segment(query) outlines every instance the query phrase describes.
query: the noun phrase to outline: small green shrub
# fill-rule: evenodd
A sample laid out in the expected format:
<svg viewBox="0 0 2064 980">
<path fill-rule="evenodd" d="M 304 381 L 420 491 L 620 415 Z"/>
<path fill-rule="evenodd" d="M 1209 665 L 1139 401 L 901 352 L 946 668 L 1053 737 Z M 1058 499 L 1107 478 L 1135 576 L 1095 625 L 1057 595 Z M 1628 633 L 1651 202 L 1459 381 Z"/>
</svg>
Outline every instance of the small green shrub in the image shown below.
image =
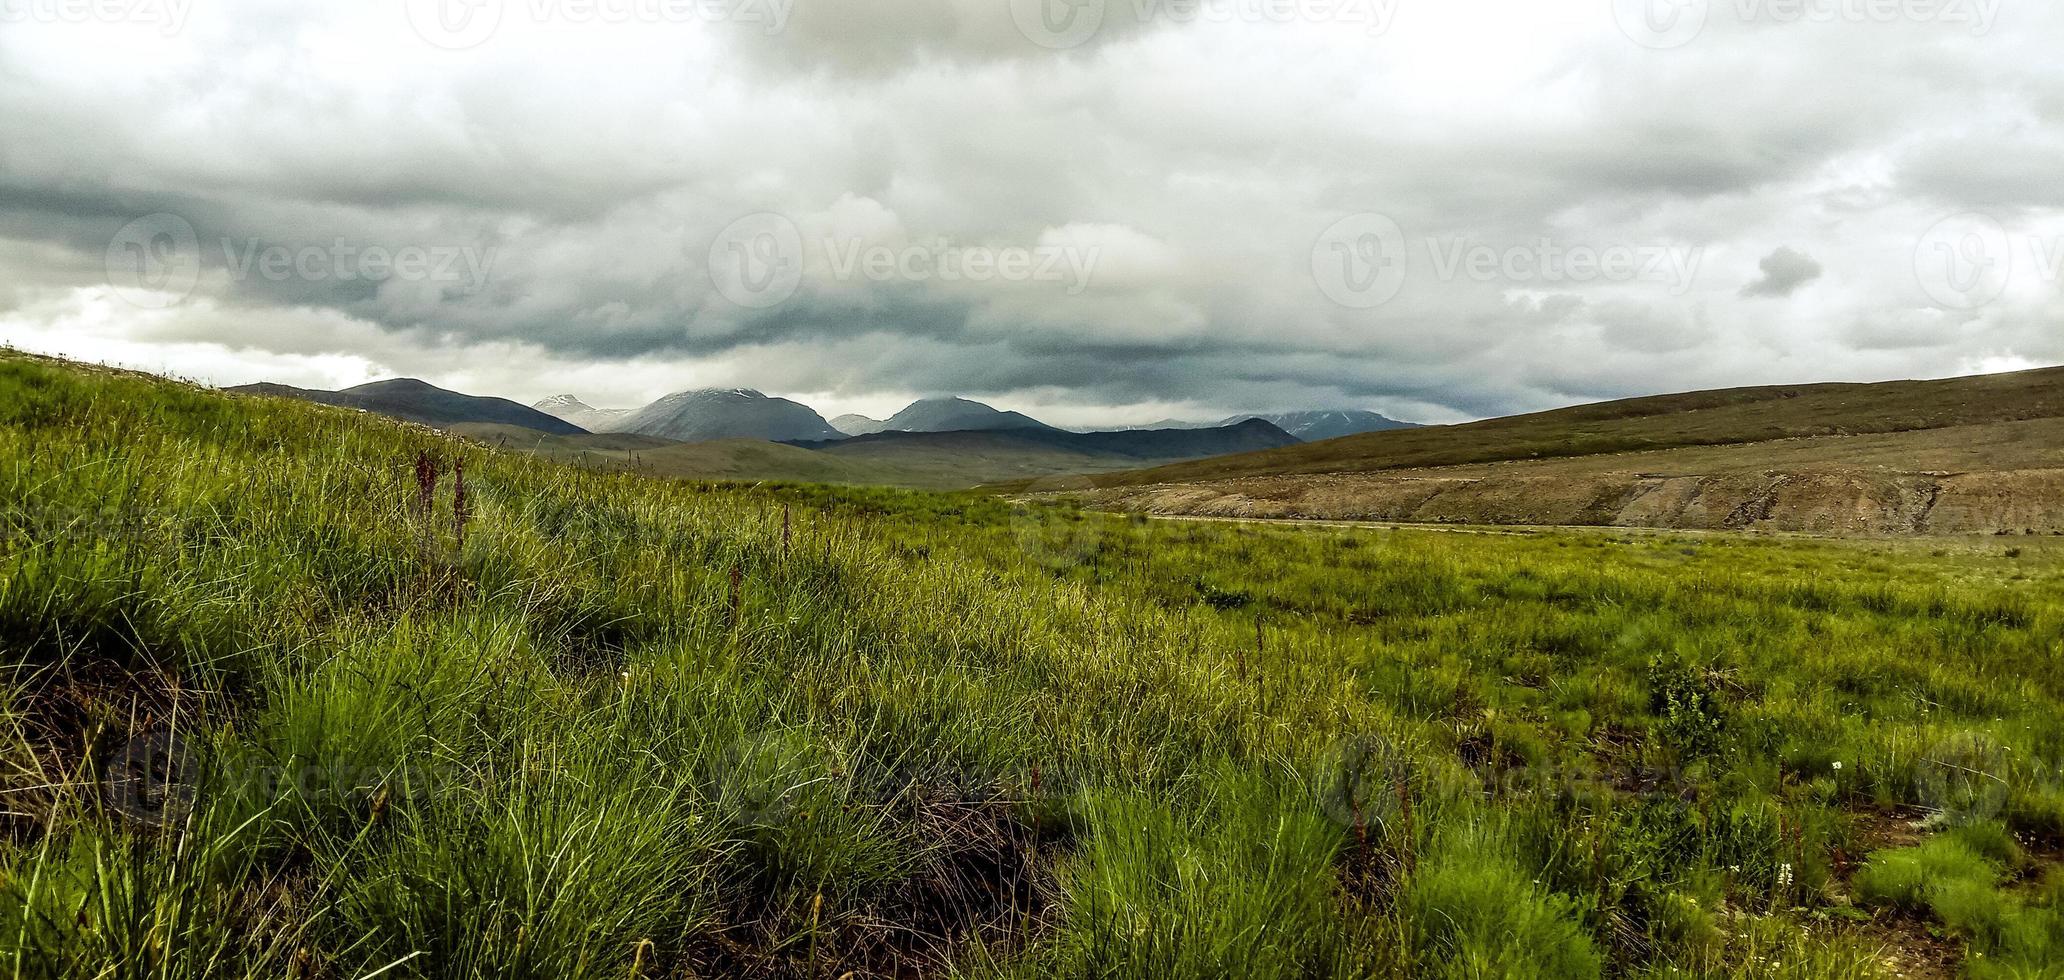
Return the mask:
<svg viewBox="0 0 2064 980">
<path fill-rule="evenodd" d="M 1725 727 L 1727 710 L 1722 695 L 1706 672 L 1673 657 L 1659 654 L 1649 663 L 1650 712 L 1658 718 L 1658 735 L 1664 747 L 1689 760 L 1711 755 L 1720 748 Z"/>
<path fill-rule="evenodd" d="M 2009 823 L 2015 830 L 2050 839 L 2064 838 L 2064 792 L 2052 787 L 2017 787 L 2009 797 L 2006 814 Z"/>
<path fill-rule="evenodd" d="M 1952 883 L 1975 882 L 1989 888 L 1999 877 L 2003 863 L 1989 857 L 1956 834 L 1945 834 L 1913 847 L 1882 851 L 1872 854 L 1854 882 L 1858 896 L 1868 903 L 1894 906 L 1913 911 L 1924 911 L 1930 907 L 1938 890 Z"/>
<path fill-rule="evenodd" d="M 1406 902 L 1424 975 L 1457 980 L 1587 980 L 1601 976 L 1602 964 L 1568 900 L 1548 893 L 1520 872 L 1499 844 L 1479 832 L 1452 833 L 1423 863 L 1407 891 Z"/>
<path fill-rule="evenodd" d="M 1871 902 L 1927 912 L 1970 942 L 1969 975 L 1986 980 L 2018 980 L 2064 976 L 2064 912 L 2044 905 L 2045 890 L 2037 889 L 2033 905 L 1998 886 L 2004 868 L 2022 860 L 2021 851 L 2001 824 L 1989 823 L 1963 826 L 1916 846 L 1875 853 L 1855 881 L 1860 896 Z"/>
<path fill-rule="evenodd" d="M 1341 931 L 1333 910 L 1333 859 L 1344 833 L 1294 789 L 1223 771 L 1203 791 L 1203 799 L 1185 807 L 1111 792 L 1096 792 L 1081 805 L 1086 834 L 1080 854 L 1060 869 L 1070 917 L 1068 934 L 1039 975 L 1173 980 L 1211 977 L 1298 978 L 1330 973 Z"/>
</svg>

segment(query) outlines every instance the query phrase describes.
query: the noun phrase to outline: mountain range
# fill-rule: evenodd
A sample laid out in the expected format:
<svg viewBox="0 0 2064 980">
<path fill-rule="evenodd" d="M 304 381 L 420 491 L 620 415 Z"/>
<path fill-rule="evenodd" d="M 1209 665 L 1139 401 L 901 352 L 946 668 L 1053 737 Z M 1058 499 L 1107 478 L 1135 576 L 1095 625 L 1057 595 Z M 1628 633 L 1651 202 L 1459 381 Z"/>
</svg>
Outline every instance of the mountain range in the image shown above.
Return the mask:
<svg viewBox="0 0 2064 980">
<path fill-rule="evenodd" d="M 464 395 L 408 378 L 334 392 L 263 383 L 234 389 L 246 393 L 289 397 L 392 415 L 512 449 L 591 466 L 614 468 L 629 466 L 662 475 L 712 479 L 783 479 L 946 488 L 1062 474 L 1107 472 L 1294 445 L 1301 441 L 1273 424 L 1258 419 L 1225 426 L 1094 432 L 1065 431 L 1024 415 L 961 398 L 924 398 L 885 420 L 862 419 L 874 431 L 850 437 L 806 405 L 748 389 L 697 389 L 674 393 L 636 410 L 597 409 L 572 395 L 553 396 L 527 408 L 507 400 Z"/>
<path fill-rule="evenodd" d="M 595 432 L 623 432 L 690 441 L 749 437 L 781 442 L 816 442 L 888 432 L 929 433 L 977 431 L 1059 430 L 1021 412 L 1000 410 L 983 403 L 960 397 L 921 398 L 885 420 L 849 413 L 827 421 L 805 406 L 745 389 L 703 389 L 673 394 L 642 410 L 596 409 L 570 393 L 538 401 L 533 408 Z M 1143 426 L 1117 427 L 1111 431 L 1222 429 L 1259 418 L 1303 441 L 1315 441 L 1371 432 L 1420 427 L 1360 409 L 1232 415 L 1216 422 L 1170 420 Z"/>
<path fill-rule="evenodd" d="M 746 439 L 788 443 L 822 443 L 883 433 L 1064 431 L 1020 412 L 999 410 L 980 402 L 958 397 L 921 398 L 884 421 L 850 413 L 829 421 L 805 404 L 744 388 L 705 388 L 675 392 L 639 409 L 596 408 L 573 394 L 554 395 L 527 407 L 505 399 L 469 395 L 444 389 L 416 379 L 394 379 L 333 391 L 260 383 L 228 389 L 236 392 L 274 395 L 378 412 L 437 427 L 466 423 L 516 426 L 553 434 L 624 433 L 684 442 Z M 1371 432 L 1419 427 L 1367 411 L 1335 410 L 1232 416 L 1217 422 L 1169 421 L 1113 431 L 1154 431 L 1224 429 L 1252 420 L 1262 420 L 1300 441 L 1315 441 Z"/>
</svg>

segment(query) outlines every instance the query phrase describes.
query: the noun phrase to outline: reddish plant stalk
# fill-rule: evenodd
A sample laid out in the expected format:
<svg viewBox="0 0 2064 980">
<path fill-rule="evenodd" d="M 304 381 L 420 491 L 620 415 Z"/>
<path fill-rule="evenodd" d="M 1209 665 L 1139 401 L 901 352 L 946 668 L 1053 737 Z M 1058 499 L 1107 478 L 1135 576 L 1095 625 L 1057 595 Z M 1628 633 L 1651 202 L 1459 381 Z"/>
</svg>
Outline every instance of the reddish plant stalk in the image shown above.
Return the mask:
<svg viewBox="0 0 2064 980">
<path fill-rule="evenodd" d="M 454 478 L 453 517 L 457 549 L 463 554 L 468 513 L 469 497 L 463 470 L 463 460 L 455 459 L 453 465 Z"/>
</svg>

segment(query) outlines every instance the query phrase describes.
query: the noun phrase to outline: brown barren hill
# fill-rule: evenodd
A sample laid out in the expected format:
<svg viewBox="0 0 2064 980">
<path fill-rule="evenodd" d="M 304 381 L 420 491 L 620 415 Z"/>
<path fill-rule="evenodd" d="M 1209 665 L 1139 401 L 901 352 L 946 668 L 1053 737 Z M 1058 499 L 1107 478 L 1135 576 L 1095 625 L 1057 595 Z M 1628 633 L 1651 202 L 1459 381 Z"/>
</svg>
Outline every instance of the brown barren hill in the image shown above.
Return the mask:
<svg viewBox="0 0 2064 980">
<path fill-rule="evenodd" d="M 1084 495 L 1095 507 L 1198 516 L 1799 531 L 1832 534 L 2064 532 L 2064 368 L 1942 380 L 1746 388 L 1638 398 L 1455 426 L 1384 432 L 1089 478 L 1098 489 Z"/>
</svg>

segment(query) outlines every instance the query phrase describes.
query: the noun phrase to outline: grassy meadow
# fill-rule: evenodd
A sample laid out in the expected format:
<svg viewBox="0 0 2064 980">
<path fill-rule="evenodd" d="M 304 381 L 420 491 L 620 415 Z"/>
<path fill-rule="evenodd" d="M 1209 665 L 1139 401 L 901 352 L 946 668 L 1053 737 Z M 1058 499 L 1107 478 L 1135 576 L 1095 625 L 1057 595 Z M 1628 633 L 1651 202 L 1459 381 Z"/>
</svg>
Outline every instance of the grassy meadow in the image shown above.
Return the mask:
<svg viewBox="0 0 2064 980">
<path fill-rule="evenodd" d="M 0 357 L 0 812 L 0 976 L 23 978 L 1141 977 L 1696 978 L 2064 978 L 2064 552 L 2047 537 L 1861 543 L 1732 536 L 1458 532 L 1145 521 L 971 494 L 687 483 L 559 466 L 368 416 L 8 354 Z"/>
</svg>

